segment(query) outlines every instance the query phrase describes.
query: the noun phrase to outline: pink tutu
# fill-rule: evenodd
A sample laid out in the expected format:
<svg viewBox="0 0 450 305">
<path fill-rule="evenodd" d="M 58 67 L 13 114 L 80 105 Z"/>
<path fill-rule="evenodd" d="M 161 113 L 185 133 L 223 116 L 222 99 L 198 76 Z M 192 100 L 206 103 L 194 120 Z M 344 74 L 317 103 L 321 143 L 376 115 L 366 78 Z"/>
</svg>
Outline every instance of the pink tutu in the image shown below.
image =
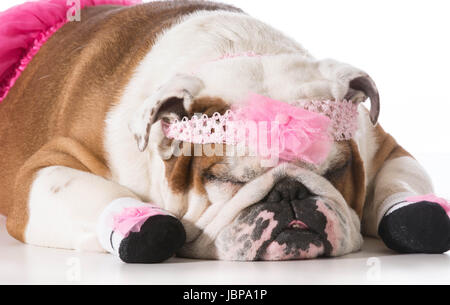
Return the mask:
<svg viewBox="0 0 450 305">
<path fill-rule="evenodd" d="M 67 17 L 69 10 L 74 8 L 78 2 L 80 8 L 103 5 L 122 5 L 126 6 L 141 3 L 141 0 L 75 0 L 71 1 L 63 0 L 39 0 L 41 1 L 28 2 L 14 7 L 0 14 L 0 104 L 8 93 L 28 64 L 37 53 L 42 45 L 61 27 L 68 22 Z"/>
</svg>

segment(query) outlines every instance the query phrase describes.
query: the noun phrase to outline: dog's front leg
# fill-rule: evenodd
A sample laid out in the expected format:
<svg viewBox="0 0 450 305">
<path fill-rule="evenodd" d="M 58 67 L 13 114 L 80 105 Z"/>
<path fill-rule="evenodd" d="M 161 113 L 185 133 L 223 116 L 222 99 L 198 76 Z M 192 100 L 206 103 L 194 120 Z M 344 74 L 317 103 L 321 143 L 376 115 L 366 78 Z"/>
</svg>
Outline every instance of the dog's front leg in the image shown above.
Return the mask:
<svg viewBox="0 0 450 305">
<path fill-rule="evenodd" d="M 450 220 L 447 214 L 448 205 L 445 201 L 432 195 L 433 187 L 427 174 L 416 160 L 406 154 L 403 156 L 388 160 L 383 165 L 375 178 L 373 199 L 366 207 L 363 222 L 363 230 L 370 235 L 379 235 L 388 247 L 402 253 L 442 253 L 450 250 Z"/>
<path fill-rule="evenodd" d="M 162 261 L 172 256 L 184 243 L 185 235 L 183 227 L 177 219 L 154 205 L 144 203 L 128 189 L 112 181 L 90 172 L 88 167 L 94 168 L 90 158 L 85 158 L 77 154 L 72 155 L 45 149 L 28 160 L 17 177 L 14 206 L 8 215 L 7 226 L 11 235 L 26 243 L 39 246 L 87 251 L 106 251 L 119 255 L 123 261 L 131 263 L 150 263 Z M 66 165 L 53 165 L 42 167 L 43 163 L 57 163 Z M 82 157 L 82 161 L 75 159 Z M 70 168 L 69 164 L 76 168 Z"/>
</svg>

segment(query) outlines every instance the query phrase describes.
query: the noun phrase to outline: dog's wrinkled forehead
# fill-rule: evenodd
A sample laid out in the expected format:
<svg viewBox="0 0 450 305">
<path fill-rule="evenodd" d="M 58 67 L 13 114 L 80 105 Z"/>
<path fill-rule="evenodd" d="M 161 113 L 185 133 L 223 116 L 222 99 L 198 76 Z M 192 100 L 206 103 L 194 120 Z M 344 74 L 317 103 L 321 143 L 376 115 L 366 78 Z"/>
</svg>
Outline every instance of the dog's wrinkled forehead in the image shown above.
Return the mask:
<svg viewBox="0 0 450 305">
<path fill-rule="evenodd" d="M 328 99 L 340 101 L 344 99 L 351 100 L 357 103 L 363 102 L 369 97 L 371 101 L 371 117 L 373 124 L 377 121 L 380 109 L 378 91 L 374 82 L 367 73 L 350 65 L 329 59 L 323 60 L 318 60 L 298 54 L 281 54 L 283 55 L 247 56 L 239 56 L 226 60 L 208 62 L 199 67 L 195 74 L 204 81 L 205 87 L 202 94 L 213 96 L 219 96 L 232 103 L 239 101 L 250 92 L 258 93 L 280 101 L 292 102 L 300 100 L 321 100 Z"/>
</svg>

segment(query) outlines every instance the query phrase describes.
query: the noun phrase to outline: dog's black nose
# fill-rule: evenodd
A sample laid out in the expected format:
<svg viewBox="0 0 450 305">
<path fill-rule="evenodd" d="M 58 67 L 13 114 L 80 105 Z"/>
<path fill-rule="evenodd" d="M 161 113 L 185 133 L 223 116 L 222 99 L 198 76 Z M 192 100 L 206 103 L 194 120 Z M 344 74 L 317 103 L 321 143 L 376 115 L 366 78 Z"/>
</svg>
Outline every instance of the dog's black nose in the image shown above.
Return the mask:
<svg viewBox="0 0 450 305">
<path fill-rule="evenodd" d="M 267 202 L 280 202 L 285 201 L 302 200 L 312 195 L 305 186 L 301 183 L 293 179 L 289 178 L 284 178 L 278 182 L 270 192 L 267 197 Z"/>
</svg>

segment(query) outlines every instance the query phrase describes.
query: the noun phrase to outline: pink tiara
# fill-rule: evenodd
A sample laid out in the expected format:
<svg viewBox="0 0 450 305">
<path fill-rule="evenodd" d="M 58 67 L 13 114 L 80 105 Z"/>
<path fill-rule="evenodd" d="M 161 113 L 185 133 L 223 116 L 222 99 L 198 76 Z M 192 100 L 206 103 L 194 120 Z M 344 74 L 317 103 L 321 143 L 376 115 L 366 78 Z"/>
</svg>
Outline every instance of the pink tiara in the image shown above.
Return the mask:
<svg viewBox="0 0 450 305">
<path fill-rule="evenodd" d="M 317 164 L 323 161 L 328 155 L 333 139 L 337 141 L 343 141 L 352 139 L 357 129 L 358 106 L 349 101 L 306 101 L 298 102 L 298 106 L 294 106 L 252 93 L 243 107 L 236 107 L 223 115 L 216 113 L 211 117 L 204 115 L 200 117 L 194 116 L 191 120 L 186 117 L 179 121 L 177 120 L 167 126 L 165 131 L 168 138 L 183 142 L 198 144 L 218 144 L 235 145 L 243 141 L 253 142 L 259 144 L 261 138 L 255 139 L 248 130 L 248 126 L 254 126 L 265 121 L 266 134 L 276 136 L 281 146 L 280 155 L 283 159 L 298 159 Z M 273 144 L 269 139 L 268 146 L 272 148 Z"/>
</svg>

